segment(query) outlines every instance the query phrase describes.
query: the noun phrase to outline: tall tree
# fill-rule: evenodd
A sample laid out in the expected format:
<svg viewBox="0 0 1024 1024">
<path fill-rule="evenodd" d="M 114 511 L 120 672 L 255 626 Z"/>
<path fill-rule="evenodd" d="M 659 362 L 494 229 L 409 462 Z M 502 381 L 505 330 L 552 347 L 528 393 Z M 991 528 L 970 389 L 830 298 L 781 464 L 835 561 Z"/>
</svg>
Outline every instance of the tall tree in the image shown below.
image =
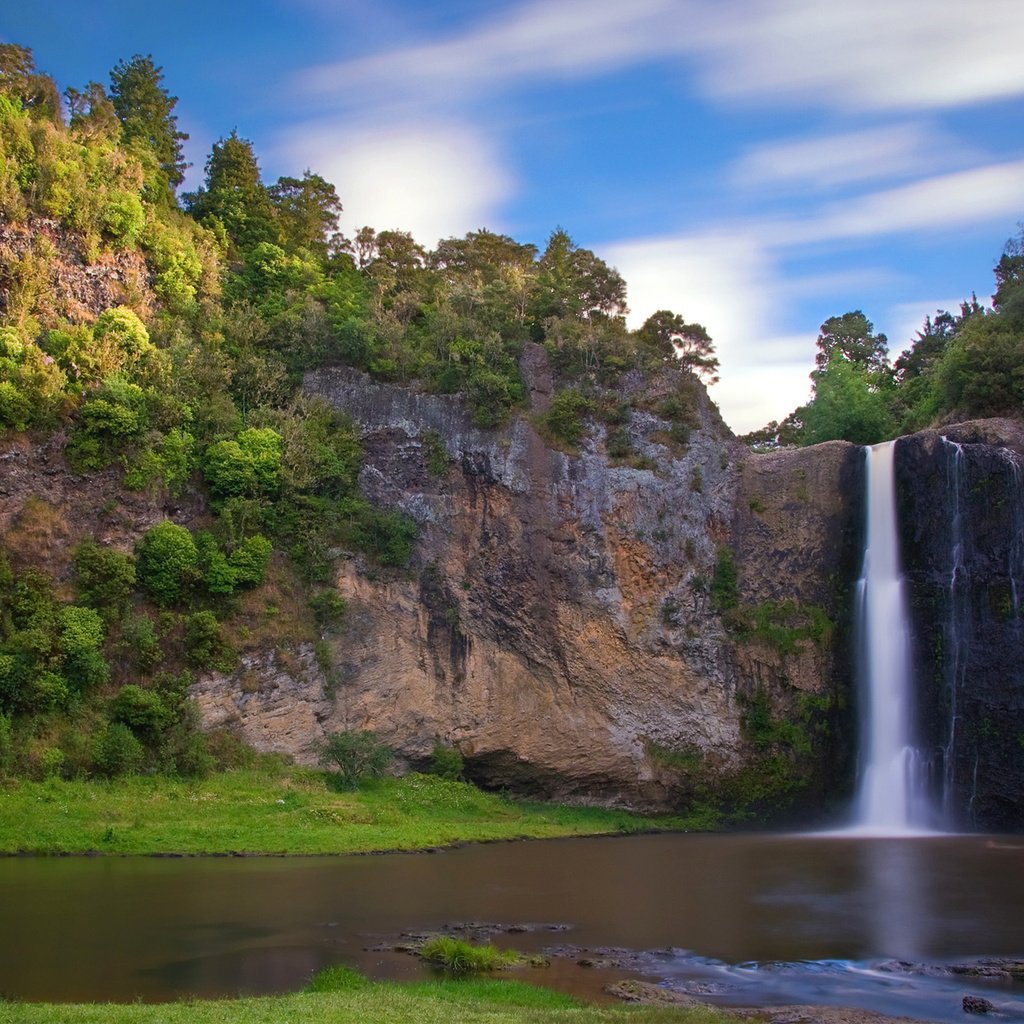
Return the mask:
<svg viewBox="0 0 1024 1024">
<path fill-rule="evenodd" d="M 818 370 L 826 369 L 831 360 L 837 356 L 864 369 L 873 372 L 884 369 L 888 363 L 887 337 L 883 333 L 875 334 L 873 325 L 859 309 L 826 320 L 821 326 L 817 344 L 816 366 Z"/>
<path fill-rule="evenodd" d="M 178 97 L 170 96 L 162 86 L 163 69 L 155 65 L 151 55 L 136 55 L 129 61 L 121 61 L 111 70 L 111 101 L 122 126 L 124 141 L 129 144 L 135 142 L 150 150 L 155 157 L 167 184 L 167 191 L 171 195 L 184 178 L 184 172 L 188 165 L 183 158 L 182 143 L 190 136 L 178 130 L 176 116 L 173 112 Z"/>
<path fill-rule="evenodd" d="M 25 108 L 57 122 L 61 122 L 61 111 L 59 94 L 54 79 L 36 70 L 32 49 L 11 43 L 0 43 L 0 92 L 18 98 Z"/>
<path fill-rule="evenodd" d="M 546 248 L 538 263 L 533 308 L 535 320 L 542 321 L 549 317 L 608 318 L 626 314 L 626 285 L 620 274 L 588 249 L 579 248 L 564 229 L 556 229 L 550 237 Z"/>
<path fill-rule="evenodd" d="M 279 235 L 275 220 L 275 211 L 268 191 L 261 181 L 259 167 L 251 142 L 238 136 L 234 129 L 228 138 L 217 140 L 205 165 L 205 188 L 184 196 L 185 205 L 196 219 L 213 227 L 222 227 L 235 248 L 243 251 L 263 242 L 278 242 Z"/>
<path fill-rule="evenodd" d="M 716 383 L 718 379 L 719 361 L 715 355 L 713 342 L 705 327 L 698 323 L 687 323 L 682 316 L 667 310 L 660 310 L 647 319 L 637 333 L 638 341 L 663 358 L 675 357 L 684 368 L 698 375 L 707 377 L 709 383 Z"/>
<path fill-rule="evenodd" d="M 275 209 L 282 243 L 289 250 L 306 249 L 324 258 L 340 243 L 336 237 L 339 215 L 342 211 L 342 206 L 334 186 L 323 178 L 307 169 L 302 178 L 282 177 L 267 191 Z"/>
</svg>

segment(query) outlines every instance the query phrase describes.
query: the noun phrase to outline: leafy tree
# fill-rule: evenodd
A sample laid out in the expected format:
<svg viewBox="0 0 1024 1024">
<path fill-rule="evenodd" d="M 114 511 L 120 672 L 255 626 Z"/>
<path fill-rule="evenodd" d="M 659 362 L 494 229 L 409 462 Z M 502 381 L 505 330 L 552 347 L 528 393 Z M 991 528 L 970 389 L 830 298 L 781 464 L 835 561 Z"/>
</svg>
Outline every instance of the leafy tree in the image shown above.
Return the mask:
<svg viewBox="0 0 1024 1024">
<path fill-rule="evenodd" d="M 814 400 L 802 410 L 804 426 L 802 442 L 808 445 L 828 440 L 840 439 L 863 445 L 875 444 L 892 436 L 895 426 L 885 397 L 875 384 L 875 380 L 866 368 L 841 358 L 833 358 L 824 370 L 814 372 L 815 388 Z"/>
<path fill-rule="evenodd" d="M 307 169 L 302 178 L 282 177 L 267 191 L 274 208 L 282 243 L 290 251 L 305 249 L 323 259 L 328 256 L 332 244 L 339 244 L 335 238 L 342 206 L 334 186 L 319 175 Z"/>
<path fill-rule="evenodd" d="M 208 448 L 203 465 L 203 473 L 214 496 L 220 498 L 271 495 L 277 492 L 281 478 L 283 445 L 281 435 L 271 428 L 250 428 L 239 433 L 235 439 L 217 442 Z"/>
<path fill-rule="evenodd" d="M 936 383 L 942 410 L 969 416 L 1002 415 L 1020 416 L 1024 407 L 1024 331 L 1008 317 L 999 313 L 990 313 L 972 317 L 959 331 L 936 369 Z"/>
<path fill-rule="evenodd" d="M 183 159 L 182 142 L 188 139 L 188 135 L 178 130 L 177 117 L 173 112 L 178 100 L 162 87 L 163 69 L 155 65 L 152 55 L 136 55 L 129 61 L 120 60 L 110 73 L 110 100 L 122 127 L 122 138 L 127 145 L 135 144 L 152 153 L 156 160 L 164 185 L 163 194 L 153 198 L 169 198 L 183 180 L 187 164 Z"/>
<path fill-rule="evenodd" d="M 873 325 L 860 310 L 827 319 L 821 326 L 817 342 L 816 367 L 823 371 L 834 358 L 840 357 L 871 372 L 882 371 L 887 367 L 887 337 L 883 334 L 875 335 Z"/>
<path fill-rule="evenodd" d="M 674 356 L 686 370 L 708 378 L 710 384 L 718 381 L 719 360 L 714 354 L 714 346 L 706 329 L 699 323 L 688 324 L 681 315 L 662 309 L 649 317 L 636 334 L 639 342 L 664 359 Z"/>
<path fill-rule="evenodd" d="M 59 124 L 62 120 L 59 94 L 55 83 L 51 77 L 38 71 L 35 66 L 33 53 L 30 48 L 11 43 L 0 43 L 0 93 L 14 97 L 27 109 Z"/>
<path fill-rule="evenodd" d="M 127 607 L 136 582 L 135 560 L 132 556 L 113 549 L 100 546 L 94 539 L 90 538 L 83 541 L 75 550 L 73 563 L 76 583 L 80 599 L 87 605 L 106 612 L 112 617 L 119 617 Z"/>
<path fill-rule="evenodd" d="M 111 722 L 97 735 L 94 742 L 92 756 L 96 769 L 102 774 L 108 777 L 133 774 L 141 770 L 145 762 L 145 748 L 129 727 L 122 722 Z"/>
<path fill-rule="evenodd" d="M 158 604 L 167 606 L 181 601 L 199 575 L 199 557 L 190 531 L 167 520 L 151 528 L 142 538 L 137 548 L 137 570 L 140 583 L 151 595 Z"/>
<path fill-rule="evenodd" d="M 78 134 L 88 140 L 113 139 L 120 137 L 120 121 L 111 99 L 102 85 L 96 82 L 88 82 L 82 91 L 69 87 L 65 89 L 64 96 L 70 115 L 70 127 Z"/>
<path fill-rule="evenodd" d="M 198 221 L 225 232 L 235 248 L 244 251 L 264 242 L 277 242 L 279 237 L 274 207 L 267 189 L 262 183 L 256 157 L 251 142 L 238 136 L 235 130 L 228 137 L 215 143 L 205 166 L 205 188 L 184 196 L 185 206 Z"/>
<path fill-rule="evenodd" d="M 556 229 L 550 237 L 546 248 L 537 265 L 537 275 L 532 306 L 535 319 L 540 322 L 550 317 L 573 317 L 586 319 L 621 316 L 626 313 L 626 285 L 620 274 L 589 250 L 578 247 L 564 229 Z"/>
<path fill-rule="evenodd" d="M 569 388 L 556 393 L 547 412 L 543 415 L 542 426 L 550 436 L 564 444 L 574 448 L 579 445 L 584 433 L 584 416 L 593 410 L 593 402 L 575 388 Z"/>
<path fill-rule="evenodd" d="M 110 669 L 101 652 L 105 635 L 103 621 L 94 609 L 71 605 L 61 609 L 59 616 L 63 675 L 80 690 L 85 690 L 104 683 L 109 679 Z"/>
<path fill-rule="evenodd" d="M 393 758 L 393 751 L 380 740 L 375 732 L 365 730 L 339 732 L 328 737 L 321 743 L 319 753 L 320 765 L 333 770 L 328 778 L 334 788 L 341 790 L 356 789 L 361 781 L 382 776 Z"/>
</svg>

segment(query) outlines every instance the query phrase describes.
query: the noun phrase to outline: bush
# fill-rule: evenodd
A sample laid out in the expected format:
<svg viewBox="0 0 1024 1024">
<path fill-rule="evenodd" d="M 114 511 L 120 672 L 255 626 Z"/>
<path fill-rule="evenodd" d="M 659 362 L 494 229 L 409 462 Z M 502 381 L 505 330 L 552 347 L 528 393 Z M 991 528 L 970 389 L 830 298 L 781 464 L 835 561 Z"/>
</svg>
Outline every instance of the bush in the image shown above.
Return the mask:
<svg viewBox="0 0 1024 1024">
<path fill-rule="evenodd" d="M 335 590 L 323 590 L 310 597 L 308 603 L 319 627 L 323 629 L 339 624 L 344 616 L 347 606 L 346 602 Z"/>
<path fill-rule="evenodd" d="M 353 969 L 343 965 L 333 965 L 315 974 L 302 991 L 309 993 L 320 993 L 346 991 L 351 991 L 368 987 L 371 983 L 365 976 Z"/>
<path fill-rule="evenodd" d="M 201 611 L 186 617 L 185 622 L 185 645 L 189 662 L 198 668 L 210 668 L 229 673 L 237 661 L 235 652 L 222 636 L 220 625 L 215 615 L 209 611 Z"/>
<path fill-rule="evenodd" d="M 374 731 L 342 731 L 329 737 L 319 747 L 319 762 L 323 767 L 336 770 L 330 772 L 329 780 L 332 787 L 341 790 L 355 789 L 362 781 L 383 776 L 392 759 L 393 751 L 381 741 Z"/>
<path fill-rule="evenodd" d="M 583 436 L 583 417 L 593 409 L 592 401 L 576 390 L 570 388 L 555 395 L 548 410 L 542 418 L 542 427 L 554 440 L 574 448 L 578 446 Z"/>
<path fill-rule="evenodd" d="M 167 520 L 151 528 L 143 537 L 137 549 L 138 560 L 137 569 L 140 582 L 158 604 L 169 606 L 182 599 L 199 575 L 199 558 L 195 543 L 189 531 Z"/>
<path fill-rule="evenodd" d="M 14 763 L 14 743 L 12 726 L 10 717 L 0 712 L 0 778 L 4 777 L 12 771 Z"/>
<path fill-rule="evenodd" d="M 61 631 L 60 642 L 64 673 L 68 681 L 81 690 L 105 683 L 110 677 L 110 668 L 101 653 L 104 640 L 104 626 L 99 614 L 93 609 L 71 605 L 61 609 L 58 617 Z"/>
<path fill-rule="evenodd" d="M 430 773 L 442 778 L 455 781 L 462 780 L 464 776 L 465 763 L 462 754 L 455 748 L 438 743 L 434 746 L 431 756 Z"/>
<path fill-rule="evenodd" d="M 143 745 L 128 726 L 120 722 L 112 722 L 96 737 L 93 753 L 93 762 L 100 773 L 109 777 L 137 773 L 142 767 L 145 760 L 145 751 Z"/>
<path fill-rule="evenodd" d="M 74 554 L 74 564 L 75 578 L 79 596 L 85 604 L 116 616 L 127 606 L 136 582 L 135 561 L 133 557 L 113 549 L 102 547 L 91 538 L 80 543 Z"/>
<path fill-rule="evenodd" d="M 129 726 L 134 732 L 146 734 L 155 737 L 171 724 L 174 717 L 157 691 L 144 689 L 136 684 L 128 684 L 121 689 L 110 705 L 110 717 L 113 722 Z"/>
</svg>

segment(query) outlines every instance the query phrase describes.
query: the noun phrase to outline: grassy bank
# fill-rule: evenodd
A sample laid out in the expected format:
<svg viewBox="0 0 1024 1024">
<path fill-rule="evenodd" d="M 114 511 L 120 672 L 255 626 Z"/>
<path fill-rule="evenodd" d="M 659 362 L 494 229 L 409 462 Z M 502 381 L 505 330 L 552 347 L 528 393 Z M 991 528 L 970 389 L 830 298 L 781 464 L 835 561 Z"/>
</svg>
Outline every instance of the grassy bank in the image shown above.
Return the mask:
<svg viewBox="0 0 1024 1024">
<path fill-rule="evenodd" d="M 710 1008 L 599 1007 L 583 1005 L 568 996 L 513 981 L 466 981 L 411 984 L 373 983 L 360 979 L 338 991 L 300 993 L 288 996 L 215 1001 L 194 1001 L 162 1005 L 120 1004 L 34 1004 L 0 1003 L 0 1024 L 169 1024 L 325 1024 L 348 1022 L 363 1024 L 465 1024 L 685 1024 L 729 1024 L 737 1019 Z"/>
<path fill-rule="evenodd" d="M 649 819 L 619 811 L 522 803 L 479 791 L 470 785 L 433 776 L 415 775 L 366 783 L 356 792 L 340 793 L 328 789 L 322 772 L 266 763 L 256 768 L 238 769 L 193 782 L 156 776 L 100 781 L 0 781 L 0 853 L 74 853 L 97 851 L 115 854 L 203 853 L 325 854 L 433 847 L 463 841 L 555 837 L 636 831 L 653 827 L 686 828 L 697 824 L 683 819 Z"/>
</svg>

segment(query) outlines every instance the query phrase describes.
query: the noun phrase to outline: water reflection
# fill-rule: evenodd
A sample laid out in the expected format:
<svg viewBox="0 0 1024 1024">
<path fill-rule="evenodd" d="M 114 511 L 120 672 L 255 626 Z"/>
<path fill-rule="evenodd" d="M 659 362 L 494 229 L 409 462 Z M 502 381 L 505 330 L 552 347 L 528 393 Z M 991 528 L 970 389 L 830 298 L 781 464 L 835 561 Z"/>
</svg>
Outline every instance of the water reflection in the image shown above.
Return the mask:
<svg viewBox="0 0 1024 1024">
<path fill-rule="evenodd" d="M 409 976 L 420 969 L 412 958 L 367 951 L 384 936 L 439 927 L 450 921 L 565 922 L 574 926 L 564 939 L 579 945 L 684 950 L 694 955 L 664 954 L 657 967 L 667 977 L 726 987 L 734 999 L 762 1002 L 801 993 L 825 1000 L 896 1000 L 898 1012 L 910 1013 L 904 992 L 939 983 L 876 970 L 888 958 L 934 963 L 984 956 L 1020 956 L 1024 951 L 1024 846 L 1013 840 L 992 841 L 983 837 L 872 840 L 832 837 L 694 835 L 558 841 L 471 847 L 433 855 L 243 860 L 50 859 L 0 860 L 0 992 L 20 998 L 149 1000 L 297 989 L 313 971 L 329 963 L 346 962 L 379 976 Z M 541 930 L 503 940 L 529 952 L 557 940 Z M 551 972 L 570 985 L 569 973 Z"/>
</svg>

